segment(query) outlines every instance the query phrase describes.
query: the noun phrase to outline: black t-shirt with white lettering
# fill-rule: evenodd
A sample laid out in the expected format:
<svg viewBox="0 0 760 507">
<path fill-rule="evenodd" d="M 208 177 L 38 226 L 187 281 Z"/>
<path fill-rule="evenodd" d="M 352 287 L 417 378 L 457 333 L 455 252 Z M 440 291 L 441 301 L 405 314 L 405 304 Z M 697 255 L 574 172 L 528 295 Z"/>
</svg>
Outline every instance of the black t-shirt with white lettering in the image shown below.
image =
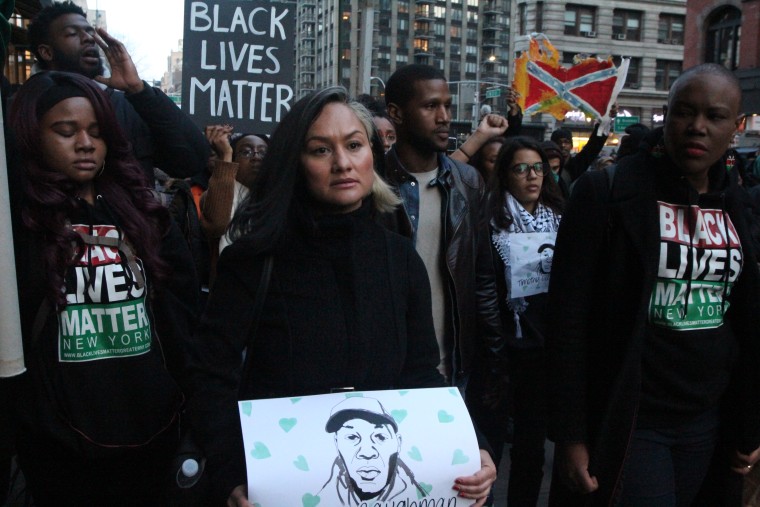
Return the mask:
<svg viewBox="0 0 760 507">
<path fill-rule="evenodd" d="M 648 331 L 642 354 L 642 395 L 638 421 L 638 427 L 671 427 L 716 407 L 728 384 L 737 346 L 731 327 L 725 323 L 724 316 L 730 309 L 730 293 L 742 269 L 743 261 L 742 247 L 732 221 L 724 207 L 723 194 L 718 191 L 698 195 L 684 180 L 665 177 L 659 179 L 657 210 L 659 219 L 659 260 L 657 276 L 650 298 Z"/>
</svg>

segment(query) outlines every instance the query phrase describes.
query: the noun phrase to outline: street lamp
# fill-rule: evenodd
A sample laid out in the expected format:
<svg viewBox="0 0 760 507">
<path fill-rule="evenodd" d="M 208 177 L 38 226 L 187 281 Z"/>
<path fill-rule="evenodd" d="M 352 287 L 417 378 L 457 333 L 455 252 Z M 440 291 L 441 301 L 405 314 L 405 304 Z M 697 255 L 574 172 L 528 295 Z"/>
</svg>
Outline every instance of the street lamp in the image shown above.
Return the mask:
<svg viewBox="0 0 760 507">
<path fill-rule="evenodd" d="M 385 88 L 385 83 L 381 78 L 374 76 L 370 76 L 370 82 L 374 79 L 379 81 L 383 88 L 382 96 L 383 94 L 384 96 Z"/>
<path fill-rule="evenodd" d="M 473 116 L 473 124 L 472 128 L 474 131 L 477 127 L 479 119 L 479 102 L 480 94 L 481 72 L 481 67 L 487 63 L 494 63 L 498 58 L 493 54 L 489 55 L 485 63 L 480 61 L 480 51 L 478 51 L 477 56 L 476 81 L 476 87 L 474 100 L 472 118 Z"/>
</svg>

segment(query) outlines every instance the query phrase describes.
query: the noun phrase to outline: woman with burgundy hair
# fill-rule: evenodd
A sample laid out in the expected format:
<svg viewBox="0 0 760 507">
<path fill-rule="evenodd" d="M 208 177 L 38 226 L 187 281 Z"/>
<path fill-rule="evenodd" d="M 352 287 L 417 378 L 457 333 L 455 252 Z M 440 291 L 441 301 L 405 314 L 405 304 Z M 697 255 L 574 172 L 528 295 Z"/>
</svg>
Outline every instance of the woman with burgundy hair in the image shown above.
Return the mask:
<svg viewBox="0 0 760 507">
<path fill-rule="evenodd" d="M 14 232 L 24 352 L 28 371 L 19 378 L 10 395 L 19 462 L 36 505 L 160 505 L 165 473 L 178 442 L 178 415 L 184 399 L 178 383 L 182 365 L 181 341 L 187 335 L 196 307 L 196 279 L 187 247 L 166 211 L 153 197 L 148 182 L 116 121 L 109 99 L 93 81 L 71 73 L 47 72 L 32 77 L 17 93 L 10 113 L 23 188 L 22 225 Z"/>
</svg>

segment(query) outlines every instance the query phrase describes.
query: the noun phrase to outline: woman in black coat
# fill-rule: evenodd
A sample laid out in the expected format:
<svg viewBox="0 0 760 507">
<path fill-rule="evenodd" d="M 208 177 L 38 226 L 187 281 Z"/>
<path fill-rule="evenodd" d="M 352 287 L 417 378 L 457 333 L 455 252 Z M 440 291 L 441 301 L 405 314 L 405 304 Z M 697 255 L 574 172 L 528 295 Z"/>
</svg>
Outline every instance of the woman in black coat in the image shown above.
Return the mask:
<svg viewBox="0 0 760 507">
<path fill-rule="evenodd" d="M 375 160 L 382 160 L 382 145 L 372 143 L 374 128 L 367 109 L 348 99 L 343 88 L 329 88 L 310 95 L 297 102 L 275 131 L 256 186 L 233 219 L 229 230 L 232 243 L 220 256 L 216 281 L 189 356 L 196 387 L 189 406 L 193 427 L 208 457 L 208 468 L 219 500 L 231 505 L 248 506 L 245 465 L 236 400 L 320 394 L 339 389 L 371 390 L 442 386 L 444 381 L 436 369 L 439 359 L 432 323 L 430 290 L 425 268 L 410 241 L 380 227 L 372 217 L 397 205 L 399 200 L 375 172 Z M 473 476 L 456 480 L 462 496 L 484 502 L 495 476 L 495 468 L 488 454 L 483 452 L 483 469 Z M 274 262 L 259 321 L 254 323 L 252 312 L 267 257 Z M 247 346 L 250 369 L 241 375 L 241 354 Z"/>
<path fill-rule="evenodd" d="M 760 279 L 747 233 L 741 189 L 737 185 L 732 160 L 724 155 L 740 120 L 740 89 L 734 76 L 723 67 L 707 64 L 686 71 L 671 87 L 664 129 L 654 130 L 642 152 L 622 160 L 615 172 L 608 170 L 590 173 L 579 181 L 560 226 L 550 288 L 550 327 L 547 340 L 550 380 L 550 436 L 557 444 L 551 505 L 610 505 L 635 506 L 740 505 L 741 476 L 752 468 L 760 455 L 760 307 L 757 297 Z"/>
</svg>

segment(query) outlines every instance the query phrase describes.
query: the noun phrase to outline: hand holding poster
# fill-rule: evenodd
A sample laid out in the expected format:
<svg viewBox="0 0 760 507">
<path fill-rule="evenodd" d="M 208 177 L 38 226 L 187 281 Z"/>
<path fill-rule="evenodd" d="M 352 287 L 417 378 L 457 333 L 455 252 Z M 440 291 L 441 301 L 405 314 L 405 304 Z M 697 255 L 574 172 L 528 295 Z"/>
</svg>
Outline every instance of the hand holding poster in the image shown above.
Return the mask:
<svg viewBox="0 0 760 507">
<path fill-rule="evenodd" d="M 183 51 L 183 73 L 182 86 L 183 108 L 202 130 L 208 124 L 230 124 L 239 132 L 271 133 L 284 114 L 288 111 L 293 100 L 295 15 L 293 2 L 250 0 L 186 0 Z"/>
<path fill-rule="evenodd" d="M 285 398 L 239 402 L 247 468 L 249 499 L 257 507 L 299 506 L 310 507 L 455 507 L 470 506 L 474 501 L 460 498 L 452 488 L 455 478 L 475 474 L 480 468 L 479 450 L 470 418 L 459 391 L 454 388 L 339 393 L 298 398 Z"/>
<path fill-rule="evenodd" d="M 543 34 L 533 34 L 530 39 L 529 51 L 522 53 L 515 61 L 515 76 L 512 88 L 519 94 L 518 103 L 526 116 L 542 112 L 550 113 L 558 120 L 562 120 L 568 111 L 579 110 L 588 116 L 598 119 L 608 119 L 609 112 L 625 82 L 629 63 L 629 58 L 623 58 L 620 66 L 616 68 L 611 58 L 601 59 L 590 57 L 582 59 L 569 68 L 559 64 L 558 52 Z"/>
</svg>

